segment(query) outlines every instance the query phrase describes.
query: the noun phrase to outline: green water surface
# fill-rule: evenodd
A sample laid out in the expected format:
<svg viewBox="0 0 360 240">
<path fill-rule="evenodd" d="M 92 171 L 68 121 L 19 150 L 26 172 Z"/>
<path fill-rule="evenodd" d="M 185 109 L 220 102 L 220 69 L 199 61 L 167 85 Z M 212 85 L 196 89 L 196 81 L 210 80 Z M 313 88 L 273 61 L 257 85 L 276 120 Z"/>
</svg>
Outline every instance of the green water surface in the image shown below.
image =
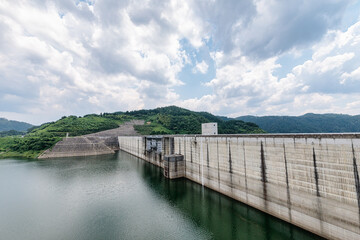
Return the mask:
<svg viewBox="0 0 360 240">
<path fill-rule="evenodd" d="M 8 159 L 0 160 L 0 240 L 22 240 L 26 239 L 47 240 L 55 240 L 59 239 L 70 240 L 95 239 L 99 240 L 114 239 L 261 239 L 320 239 L 319 237 L 229 198 L 186 179 L 170 180 L 164 178 L 161 169 L 123 152 L 112 155 L 44 160 L 22 160 Z"/>
</svg>

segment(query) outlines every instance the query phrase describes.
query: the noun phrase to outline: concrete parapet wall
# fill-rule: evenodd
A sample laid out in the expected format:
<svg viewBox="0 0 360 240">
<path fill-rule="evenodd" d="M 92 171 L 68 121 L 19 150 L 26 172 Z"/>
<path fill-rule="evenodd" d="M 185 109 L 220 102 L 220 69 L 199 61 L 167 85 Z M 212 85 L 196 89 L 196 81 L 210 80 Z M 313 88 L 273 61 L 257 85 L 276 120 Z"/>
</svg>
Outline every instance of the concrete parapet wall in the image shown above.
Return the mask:
<svg viewBox="0 0 360 240">
<path fill-rule="evenodd" d="M 146 158 L 145 153 L 145 148 L 146 146 L 144 140 L 145 142 L 145 138 L 140 136 L 120 136 L 122 137 L 118 137 L 120 151 L 121 150 L 125 151 L 131 154 L 141 158 L 144 159 Z"/>
<path fill-rule="evenodd" d="M 165 136 L 164 141 L 164 150 L 184 155 L 185 165 L 185 177 L 293 224 L 330 239 L 360 239 L 360 184 L 359 180 L 360 136 L 356 134 L 317 134 L 305 135 L 299 134 L 295 135 L 254 135 L 200 136 Z M 119 144 L 121 149 L 155 164 L 161 166 L 156 159 L 152 159 L 142 152 L 141 137 L 119 137 Z M 126 146 L 126 150 L 121 146 Z"/>
</svg>

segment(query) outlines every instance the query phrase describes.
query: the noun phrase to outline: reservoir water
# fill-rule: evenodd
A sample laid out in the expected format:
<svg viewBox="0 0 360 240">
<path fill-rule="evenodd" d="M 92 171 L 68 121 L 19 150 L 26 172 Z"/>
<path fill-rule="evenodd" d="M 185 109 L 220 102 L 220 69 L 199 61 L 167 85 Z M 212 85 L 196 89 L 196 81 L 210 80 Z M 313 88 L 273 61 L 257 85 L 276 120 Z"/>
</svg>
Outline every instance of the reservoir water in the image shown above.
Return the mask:
<svg viewBox="0 0 360 240">
<path fill-rule="evenodd" d="M 161 169 L 123 152 L 112 155 L 44 160 L 36 160 L 6 159 L 0 160 L 0 240 L 17 240 L 30 239 L 43 240 L 72 239 L 76 240 L 89 239 L 252 239 L 322 239 L 317 236 L 238 202 L 186 179 L 170 180 L 164 178 Z"/>
</svg>

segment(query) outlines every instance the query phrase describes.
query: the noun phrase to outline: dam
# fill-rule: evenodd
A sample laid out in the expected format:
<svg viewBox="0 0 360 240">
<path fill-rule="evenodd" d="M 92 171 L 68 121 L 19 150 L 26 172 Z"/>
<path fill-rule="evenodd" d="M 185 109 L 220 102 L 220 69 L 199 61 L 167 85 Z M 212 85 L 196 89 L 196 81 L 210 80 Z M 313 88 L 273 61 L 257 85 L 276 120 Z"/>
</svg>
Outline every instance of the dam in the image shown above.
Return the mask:
<svg viewBox="0 0 360 240">
<path fill-rule="evenodd" d="M 155 136 L 118 136 L 119 149 L 160 167 L 164 168 L 164 176 L 173 171 L 175 177 L 184 177 L 262 211 L 328 239 L 360 239 L 360 186 L 359 175 L 360 143 L 360 134 L 271 134 L 253 135 L 177 135 Z"/>
</svg>

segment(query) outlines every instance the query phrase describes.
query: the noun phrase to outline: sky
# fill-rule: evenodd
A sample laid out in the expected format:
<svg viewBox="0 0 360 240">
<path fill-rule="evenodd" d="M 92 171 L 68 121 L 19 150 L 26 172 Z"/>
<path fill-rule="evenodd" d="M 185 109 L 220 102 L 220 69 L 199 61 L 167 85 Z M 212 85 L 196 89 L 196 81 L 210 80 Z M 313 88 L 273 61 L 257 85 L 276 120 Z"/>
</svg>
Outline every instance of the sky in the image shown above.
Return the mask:
<svg viewBox="0 0 360 240">
<path fill-rule="evenodd" d="M 40 0 L 0 0 L 0 117 L 37 124 L 56 120 L 63 116 L 145 109 L 173 105 L 197 111 L 205 111 L 218 115 L 233 117 L 245 115 L 301 115 L 309 112 L 318 113 L 338 113 L 360 115 L 360 0 L 203 0 Z"/>
</svg>

